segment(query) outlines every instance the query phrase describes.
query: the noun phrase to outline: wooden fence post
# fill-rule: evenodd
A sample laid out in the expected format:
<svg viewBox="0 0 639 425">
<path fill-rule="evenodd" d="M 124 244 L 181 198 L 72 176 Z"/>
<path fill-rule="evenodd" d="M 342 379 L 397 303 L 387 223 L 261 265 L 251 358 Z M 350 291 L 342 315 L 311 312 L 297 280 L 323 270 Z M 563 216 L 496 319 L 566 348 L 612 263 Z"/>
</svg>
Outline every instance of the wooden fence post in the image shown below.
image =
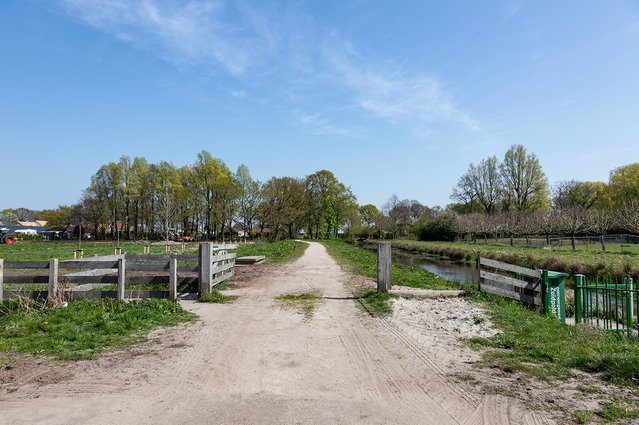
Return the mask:
<svg viewBox="0 0 639 425">
<path fill-rule="evenodd" d="M 177 258 L 170 258 L 170 274 L 169 291 L 170 299 L 175 300 L 177 299 Z"/>
<path fill-rule="evenodd" d="M 51 259 L 49 263 L 49 271 L 48 294 L 48 301 L 55 302 L 58 290 L 58 269 L 59 263 L 58 259 Z"/>
<path fill-rule="evenodd" d="M 4 259 L 0 259 L 0 302 L 1 304 L 4 300 L 3 296 L 4 274 Z"/>
<path fill-rule="evenodd" d="M 118 260 L 118 271 L 117 294 L 117 299 L 123 302 L 124 298 L 125 284 L 126 261 L 123 257 Z"/>
<path fill-rule="evenodd" d="M 379 242 L 377 249 L 377 287 L 378 291 L 387 292 L 391 287 L 391 242 Z"/>
<path fill-rule="evenodd" d="M 210 242 L 203 242 L 200 244 L 199 259 L 199 291 L 200 295 L 210 293 L 211 289 L 212 277 L 212 256 L 213 252 L 212 248 L 213 244 Z"/>
</svg>

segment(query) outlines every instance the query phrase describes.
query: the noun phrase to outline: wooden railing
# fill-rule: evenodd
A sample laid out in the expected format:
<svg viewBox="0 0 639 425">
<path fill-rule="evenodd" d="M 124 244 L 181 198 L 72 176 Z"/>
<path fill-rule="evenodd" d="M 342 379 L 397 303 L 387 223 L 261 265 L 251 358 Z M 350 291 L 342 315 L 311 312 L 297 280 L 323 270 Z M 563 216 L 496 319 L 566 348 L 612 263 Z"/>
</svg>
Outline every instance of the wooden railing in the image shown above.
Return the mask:
<svg viewBox="0 0 639 425">
<path fill-rule="evenodd" d="M 126 298 L 145 298 L 154 297 L 176 299 L 178 284 L 185 284 L 195 281 L 200 293 L 211 291 L 214 286 L 232 277 L 235 257 L 235 245 L 226 245 L 216 246 L 211 243 L 200 243 L 200 255 L 185 255 L 165 254 L 161 255 L 143 254 L 127 254 L 71 260 L 52 259 L 48 261 L 5 261 L 0 258 L 0 302 L 4 299 L 21 297 L 57 299 L 90 298 L 116 298 L 122 300 Z M 167 285 L 167 290 L 127 290 L 127 285 L 154 284 Z M 34 285 L 47 285 L 40 290 L 5 289 L 6 285 L 17 286 Z M 106 284 L 117 285 L 116 290 L 98 290 Z M 187 265 L 197 262 L 197 265 Z"/>
<path fill-rule="evenodd" d="M 231 278 L 234 274 L 234 269 L 236 255 L 235 251 L 237 246 L 233 244 L 219 245 L 215 245 L 209 242 L 200 243 L 199 252 L 199 262 L 200 266 L 199 275 L 199 294 L 210 293 L 214 286 Z"/>
<path fill-rule="evenodd" d="M 541 306 L 542 302 L 541 293 L 542 289 L 541 280 L 541 271 L 510 264 L 486 258 L 480 257 L 478 263 L 480 275 L 480 291 L 486 292 L 517 300 L 530 305 Z"/>
</svg>

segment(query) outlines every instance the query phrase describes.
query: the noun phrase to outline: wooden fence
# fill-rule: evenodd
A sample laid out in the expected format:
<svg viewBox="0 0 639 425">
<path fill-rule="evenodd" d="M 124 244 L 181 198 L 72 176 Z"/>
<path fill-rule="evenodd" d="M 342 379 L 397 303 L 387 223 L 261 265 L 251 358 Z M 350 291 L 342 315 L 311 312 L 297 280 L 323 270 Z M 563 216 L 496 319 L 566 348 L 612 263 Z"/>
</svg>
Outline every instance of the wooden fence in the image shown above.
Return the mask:
<svg viewBox="0 0 639 425">
<path fill-rule="evenodd" d="M 178 285 L 196 285 L 200 292 L 210 292 L 213 286 L 227 280 L 234 274 L 233 270 L 235 254 L 236 245 L 216 246 L 208 242 L 200 244 L 200 255 L 186 255 L 166 254 L 162 255 L 140 254 L 127 254 L 89 258 L 77 260 L 22 261 L 10 262 L 0 259 L 0 300 L 20 297 L 58 299 L 91 298 L 116 298 L 121 300 L 129 298 L 147 298 L 152 297 L 176 299 L 178 294 Z M 125 285 L 139 285 L 141 284 L 167 286 L 167 290 L 127 290 Z M 17 287 L 27 285 L 47 285 L 46 289 L 36 290 L 5 290 L 6 284 Z M 99 290 L 106 286 L 117 285 L 115 290 Z"/>
<path fill-rule="evenodd" d="M 199 272 L 198 277 L 199 287 L 199 294 L 210 293 L 214 286 L 228 279 L 234 275 L 234 269 L 236 254 L 235 252 L 229 252 L 236 249 L 237 245 L 226 245 L 216 246 L 211 243 L 201 243 L 199 247 Z"/>
<path fill-rule="evenodd" d="M 530 305 L 542 306 L 542 298 L 541 294 L 542 288 L 542 278 L 541 271 L 501 262 L 486 258 L 480 257 L 478 263 L 480 275 L 480 291 L 486 292 L 517 300 Z"/>
</svg>

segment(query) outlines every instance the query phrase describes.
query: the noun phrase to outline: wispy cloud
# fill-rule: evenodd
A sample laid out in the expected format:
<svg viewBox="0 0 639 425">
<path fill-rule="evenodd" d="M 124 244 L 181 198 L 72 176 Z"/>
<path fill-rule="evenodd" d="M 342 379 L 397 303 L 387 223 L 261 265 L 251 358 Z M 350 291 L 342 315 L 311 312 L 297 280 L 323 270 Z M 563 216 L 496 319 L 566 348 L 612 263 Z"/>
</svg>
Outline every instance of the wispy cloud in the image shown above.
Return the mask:
<svg viewBox="0 0 639 425">
<path fill-rule="evenodd" d="M 465 131 L 480 132 L 480 126 L 472 117 L 457 106 L 453 95 L 442 80 L 433 74 L 409 72 L 406 65 L 393 64 L 393 58 L 377 58 L 359 52 L 357 46 L 339 35 L 338 31 L 318 25 L 312 17 L 299 10 L 256 9 L 247 2 L 230 3 L 224 0 L 207 0 L 186 2 L 149 0 L 61 0 L 68 14 L 84 23 L 174 63 L 180 69 L 203 65 L 232 76 L 238 84 L 227 91 L 232 97 L 248 99 L 247 91 L 260 84 L 269 88 L 273 102 L 277 102 L 311 132 L 355 138 L 362 136 L 356 125 L 335 125 L 344 122 L 344 115 L 335 116 L 335 110 L 346 108 L 401 127 L 414 134 L 431 134 L 433 124 L 442 122 L 459 126 Z M 516 6 L 511 13 L 519 12 Z M 308 99 L 316 99 L 313 105 Z"/>
<path fill-rule="evenodd" d="M 508 9 L 505 15 L 500 22 L 502 25 L 520 13 L 523 8 L 523 6 L 519 3 L 513 3 L 508 6 Z"/>
<path fill-rule="evenodd" d="M 345 42 L 333 36 L 323 50 L 328 66 L 334 71 L 337 80 L 348 87 L 353 94 L 355 101 L 359 107 L 391 122 L 419 126 L 429 123 L 444 121 L 458 122 L 474 132 L 479 130 L 477 123 L 468 115 L 455 106 L 452 96 L 446 92 L 444 85 L 437 76 L 424 74 L 418 75 L 411 74 L 401 67 L 396 66 L 386 67 L 373 65 L 361 57 L 351 43 Z"/>
<path fill-rule="evenodd" d="M 334 135 L 347 138 L 357 139 L 361 139 L 363 135 L 361 130 L 355 129 L 356 128 L 342 127 L 338 126 L 332 123 L 326 117 L 319 113 L 308 114 L 297 111 L 292 114 L 296 120 L 308 129 L 314 134 L 319 135 Z"/>
<path fill-rule="evenodd" d="M 241 75 L 266 51 L 272 49 L 277 42 L 259 21 L 256 15 L 246 6 L 239 15 L 239 19 L 226 19 L 234 11 L 221 1 L 204 1 L 183 3 L 173 2 L 159 2 L 151 0 L 64 0 L 63 4 L 68 13 L 89 25 L 113 35 L 121 40 L 152 51 L 180 66 L 185 66 L 203 63 L 215 63 L 220 65 L 233 75 Z"/>
</svg>

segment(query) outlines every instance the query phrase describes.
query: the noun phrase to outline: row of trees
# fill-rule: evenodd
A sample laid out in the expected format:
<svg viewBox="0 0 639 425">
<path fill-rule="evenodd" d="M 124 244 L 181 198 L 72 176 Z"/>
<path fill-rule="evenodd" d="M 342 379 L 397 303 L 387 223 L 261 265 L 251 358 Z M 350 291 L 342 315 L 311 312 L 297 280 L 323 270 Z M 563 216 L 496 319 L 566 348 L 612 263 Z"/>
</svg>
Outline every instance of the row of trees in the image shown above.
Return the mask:
<svg viewBox="0 0 639 425">
<path fill-rule="evenodd" d="M 475 234 L 484 235 L 504 233 L 512 235 L 564 234 L 572 237 L 573 249 L 575 236 L 581 234 L 604 234 L 611 231 L 639 232 L 639 163 L 630 164 L 610 171 L 609 183 L 571 180 L 558 182 L 550 191 L 538 158 L 534 154 L 528 153 L 522 145 L 513 145 L 506 153 L 501 164 L 495 156 L 484 159 L 477 165 L 471 164 L 454 189 L 451 198 L 459 202 L 450 209 L 460 214 L 450 220 L 458 234 Z"/>
<path fill-rule="evenodd" d="M 201 151 L 193 164 L 178 168 L 165 160 L 153 165 L 140 157 L 130 158 L 124 155 L 119 161 L 105 164 L 92 176 L 90 186 L 86 188 L 77 204 L 39 212 L 21 209 L 3 211 L 6 222 L 35 217 L 49 221 L 49 225 L 58 226 L 79 222 L 94 228 L 100 238 L 114 238 L 118 232 L 125 238 L 148 238 L 179 233 L 201 236 L 208 239 L 223 238 L 230 233 L 230 229 L 239 224 L 246 234 L 268 234 L 271 238 L 297 237 L 300 231 L 314 238 L 336 237 L 339 229 L 351 227 L 358 219 L 358 210 L 355 197 L 350 190 L 329 171 L 321 170 L 303 178 L 275 177 L 263 183 L 253 179 L 247 166 L 241 164 L 234 174 L 221 159 L 215 158 L 207 151 Z"/>
</svg>

